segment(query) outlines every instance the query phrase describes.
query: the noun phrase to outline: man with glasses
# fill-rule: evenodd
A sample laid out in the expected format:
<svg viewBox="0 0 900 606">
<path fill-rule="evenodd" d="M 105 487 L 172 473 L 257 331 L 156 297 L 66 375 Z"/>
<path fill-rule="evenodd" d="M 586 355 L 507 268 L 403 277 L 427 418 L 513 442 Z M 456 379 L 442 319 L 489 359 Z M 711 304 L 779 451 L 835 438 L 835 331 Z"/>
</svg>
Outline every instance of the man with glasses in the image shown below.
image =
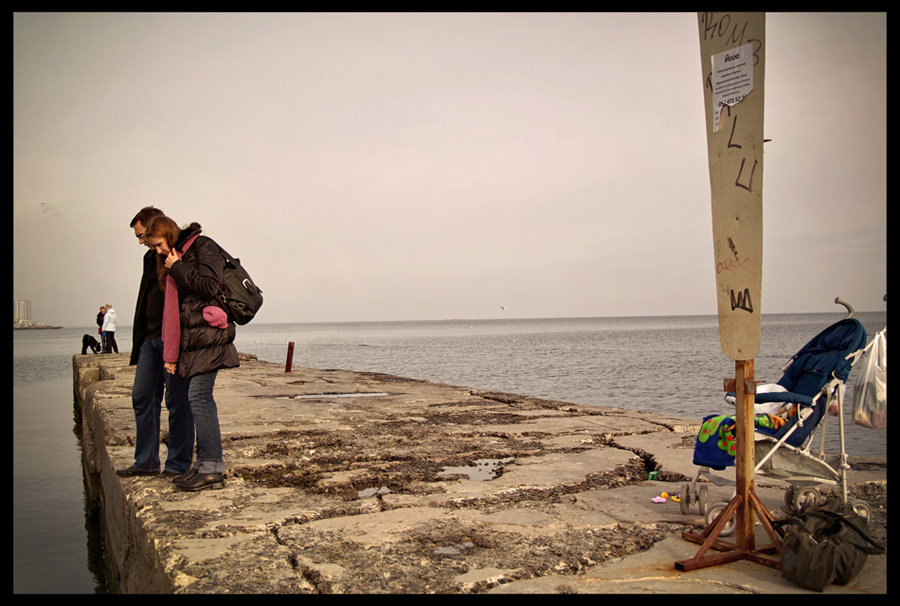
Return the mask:
<svg viewBox="0 0 900 606">
<path fill-rule="evenodd" d="M 189 471 L 192 460 L 194 440 L 194 423 L 187 397 L 186 381 L 177 374 L 170 374 L 164 371 L 162 332 L 162 317 L 164 296 L 159 284 L 156 256 L 144 240 L 144 229 L 153 218 L 165 213 L 151 206 L 142 209 L 130 222 L 139 244 L 149 247 L 143 258 L 143 271 L 134 316 L 132 349 L 130 364 L 136 366 L 132 398 L 136 424 L 135 459 L 132 466 L 117 471 L 117 475 L 124 477 L 155 475 L 162 477 L 174 477 Z M 167 463 L 161 475 L 159 458 L 161 405 L 164 392 L 168 416 L 169 434 Z"/>
</svg>

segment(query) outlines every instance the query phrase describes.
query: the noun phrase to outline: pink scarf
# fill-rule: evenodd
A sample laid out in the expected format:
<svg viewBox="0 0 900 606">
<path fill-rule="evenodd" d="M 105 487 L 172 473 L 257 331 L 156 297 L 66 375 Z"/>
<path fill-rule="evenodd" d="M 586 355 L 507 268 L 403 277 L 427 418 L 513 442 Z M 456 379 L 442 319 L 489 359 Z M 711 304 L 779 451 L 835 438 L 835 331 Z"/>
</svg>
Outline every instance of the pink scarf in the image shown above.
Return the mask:
<svg viewBox="0 0 900 606">
<path fill-rule="evenodd" d="M 164 307 L 162 323 L 163 355 L 164 363 L 177 363 L 179 358 L 181 337 L 180 316 L 180 310 L 177 286 L 173 277 L 169 273 L 166 278 L 166 287 L 164 295 Z M 199 234 L 195 234 L 186 241 L 180 252 L 175 248 L 176 255 L 180 260 Z"/>
</svg>

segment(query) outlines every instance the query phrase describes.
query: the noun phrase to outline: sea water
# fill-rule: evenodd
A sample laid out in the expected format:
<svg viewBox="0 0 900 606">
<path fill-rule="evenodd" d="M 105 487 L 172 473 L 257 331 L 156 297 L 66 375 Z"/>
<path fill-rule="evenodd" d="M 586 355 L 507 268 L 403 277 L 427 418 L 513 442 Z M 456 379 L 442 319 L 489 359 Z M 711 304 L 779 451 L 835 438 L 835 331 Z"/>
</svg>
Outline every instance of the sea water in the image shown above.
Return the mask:
<svg viewBox="0 0 900 606">
<path fill-rule="evenodd" d="M 716 316 L 649 317 L 332 323 L 256 324 L 238 327 L 237 349 L 266 361 L 284 365 L 289 341 L 294 343 L 293 366 L 379 372 L 405 377 L 538 397 L 591 406 L 608 406 L 690 418 L 733 411 L 724 401 L 723 378 L 734 378 L 734 363 L 721 354 Z M 14 593 L 97 593 L 107 591 L 96 510 L 85 494 L 77 419 L 73 407 L 72 355 L 80 353 L 82 334 L 95 334 L 96 327 L 14 331 Z M 763 314 L 760 351 L 755 360 L 755 377 L 760 380 L 776 382 L 789 358 L 821 330 L 844 316 L 840 314 Z M 850 376 L 845 402 L 846 449 L 849 455 L 886 458 L 886 430 L 871 430 L 850 424 L 849 409 L 860 364 Z M 886 313 L 857 313 L 870 338 L 886 325 Z M 838 451 L 837 422 L 830 421 L 826 444 L 828 451 Z M 131 351 L 130 326 L 116 333 L 120 351 Z"/>
<path fill-rule="evenodd" d="M 584 405 L 596 405 L 699 419 L 708 414 L 730 412 L 724 400 L 723 379 L 735 377 L 735 364 L 721 353 L 716 316 L 679 316 L 513 320 L 446 320 L 442 321 L 314 324 L 264 324 L 239 327 L 237 341 L 240 352 L 256 354 L 261 360 L 285 364 L 288 342 L 294 342 L 293 367 L 329 368 L 377 372 L 489 390 L 534 396 Z M 773 383 L 781 377 L 784 364 L 816 334 L 844 316 L 839 314 L 772 314 L 763 316 L 760 351 L 755 360 L 755 379 Z M 847 451 L 853 455 L 885 457 L 885 441 L 873 437 L 877 432 L 850 425 L 849 415 L 846 421 Z M 875 332 L 886 326 L 886 313 L 857 313 L 871 340 Z M 826 443 L 830 449 L 839 449 L 836 423 L 830 423 Z M 859 368 L 859 363 L 848 380 L 847 410 Z"/>
</svg>

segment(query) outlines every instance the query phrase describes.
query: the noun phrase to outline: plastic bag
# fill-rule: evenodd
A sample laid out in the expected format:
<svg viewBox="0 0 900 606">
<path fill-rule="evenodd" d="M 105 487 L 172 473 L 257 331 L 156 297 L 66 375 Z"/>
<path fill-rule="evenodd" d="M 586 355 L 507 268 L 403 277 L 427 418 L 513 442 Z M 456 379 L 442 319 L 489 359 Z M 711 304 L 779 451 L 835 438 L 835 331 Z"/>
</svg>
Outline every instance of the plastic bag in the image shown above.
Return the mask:
<svg viewBox="0 0 900 606">
<path fill-rule="evenodd" d="M 852 423 L 869 428 L 886 428 L 887 377 L 886 364 L 886 329 L 877 333 L 871 345 L 871 349 L 866 365 L 858 379 L 854 390 Z"/>
</svg>

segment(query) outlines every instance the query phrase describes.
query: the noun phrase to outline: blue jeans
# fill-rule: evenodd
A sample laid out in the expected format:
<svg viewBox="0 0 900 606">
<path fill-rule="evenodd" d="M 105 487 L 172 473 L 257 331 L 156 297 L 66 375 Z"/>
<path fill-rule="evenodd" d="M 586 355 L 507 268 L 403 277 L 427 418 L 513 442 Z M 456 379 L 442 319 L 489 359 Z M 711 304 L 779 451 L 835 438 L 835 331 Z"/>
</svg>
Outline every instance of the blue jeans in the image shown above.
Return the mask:
<svg viewBox="0 0 900 606">
<path fill-rule="evenodd" d="M 181 376 L 168 374 L 164 369 L 162 338 L 146 339 L 142 344 L 136 368 L 132 397 L 136 423 L 135 461 L 134 467 L 144 470 L 158 470 L 160 466 L 159 454 L 161 405 L 164 391 L 169 423 L 168 455 L 164 470 L 181 474 L 188 470 L 191 464 L 194 440 L 194 423 L 187 392 L 187 383 Z"/>
<path fill-rule="evenodd" d="M 216 404 L 213 398 L 213 392 L 217 371 L 213 371 L 193 376 L 188 381 L 188 397 L 193 415 L 197 440 L 197 455 L 193 466 L 200 474 L 219 473 L 224 473 L 225 469 L 223 458 L 221 436 Z"/>
</svg>

